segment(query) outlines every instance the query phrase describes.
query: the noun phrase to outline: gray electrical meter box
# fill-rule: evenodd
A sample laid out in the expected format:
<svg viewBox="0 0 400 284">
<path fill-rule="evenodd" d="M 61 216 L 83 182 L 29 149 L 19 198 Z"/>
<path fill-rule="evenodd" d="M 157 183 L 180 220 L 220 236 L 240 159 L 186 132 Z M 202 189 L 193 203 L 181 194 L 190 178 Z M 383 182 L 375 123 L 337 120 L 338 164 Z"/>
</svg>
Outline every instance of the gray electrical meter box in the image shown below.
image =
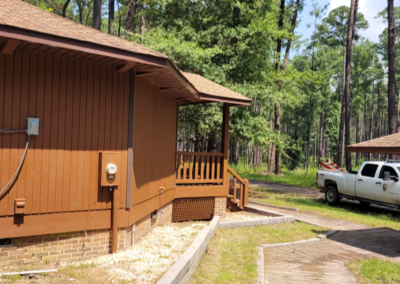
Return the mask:
<svg viewBox="0 0 400 284">
<path fill-rule="evenodd" d="M 30 118 L 30 116 L 27 120 L 27 134 L 30 135 L 38 135 L 39 129 L 39 119 L 37 118 Z"/>
</svg>

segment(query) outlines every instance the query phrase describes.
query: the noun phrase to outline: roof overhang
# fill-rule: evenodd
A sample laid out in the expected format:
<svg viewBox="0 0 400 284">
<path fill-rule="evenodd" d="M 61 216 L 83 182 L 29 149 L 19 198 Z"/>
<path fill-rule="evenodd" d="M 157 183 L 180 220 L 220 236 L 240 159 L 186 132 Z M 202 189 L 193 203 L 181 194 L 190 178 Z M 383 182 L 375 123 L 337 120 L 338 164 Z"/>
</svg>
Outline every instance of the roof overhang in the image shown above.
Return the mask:
<svg viewBox="0 0 400 284">
<path fill-rule="evenodd" d="M 252 102 L 230 99 L 222 97 L 218 97 L 212 96 L 205 94 L 200 93 L 200 97 L 197 99 L 186 99 L 179 102 L 180 105 L 186 105 L 201 104 L 218 102 L 223 103 L 229 103 L 231 107 L 232 106 L 250 106 Z"/>
<path fill-rule="evenodd" d="M 193 94 L 198 98 L 199 98 L 199 94 L 197 90 L 195 88 L 189 81 L 181 72 L 169 58 L 167 62 L 167 67 L 170 72 L 175 75 L 175 77 L 179 79 L 184 86 Z"/>
<path fill-rule="evenodd" d="M 199 99 L 200 94 L 175 65 L 170 59 L 144 54 L 132 52 L 94 43 L 71 39 L 14 27 L 3 25 L 0 24 L 0 38 L 7 39 L 6 43 L 0 43 L 0 53 L 3 47 L 11 41 L 17 41 L 18 48 L 30 50 L 30 46 L 33 46 L 35 52 L 43 52 L 50 55 L 57 55 L 57 52 L 52 52 L 52 50 L 67 50 L 70 52 L 60 56 L 74 59 L 87 61 L 104 65 L 111 65 L 119 70 L 119 72 L 125 72 L 132 68 L 137 70 L 137 72 L 142 72 L 146 78 L 150 80 L 161 89 L 170 85 L 178 88 L 177 94 L 171 94 L 175 97 L 180 97 L 190 100 Z M 161 75 L 164 79 L 157 83 Z M 68 56 L 72 53 L 74 55 Z"/>
<path fill-rule="evenodd" d="M 396 133 L 365 141 L 356 144 L 350 145 L 346 148 L 347 152 L 375 153 L 386 154 L 400 154 L 400 133 Z"/>
<path fill-rule="evenodd" d="M 35 50 L 46 50 L 45 53 L 52 54 L 58 54 L 47 51 L 57 49 L 68 50 L 74 53 L 70 58 L 94 62 L 100 64 L 114 64 L 120 72 L 125 72 L 132 68 L 142 71 L 147 78 L 160 87 L 176 98 L 180 105 L 184 105 L 217 102 L 228 103 L 232 106 L 248 106 L 252 104 L 250 99 L 244 100 L 233 97 L 213 95 L 200 92 L 176 66 L 170 59 L 146 54 L 138 53 L 95 43 L 68 38 L 0 24 L 0 38 L 6 38 L 10 41 L 17 41 L 22 43 L 29 51 L 29 46 L 35 46 Z M 156 75 L 166 76 L 159 85 L 157 82 L 161 78 Z M 101 58 L 96 61 L 90 57 Z M 165 78 L 171 81 L 166 84 Z"/>
<path fill-rule="evenodd" d="M 204 101 L 221 102 L 225 103 L 229 103 L 233 105 L 240 106 L 238 105 L 245 106 L 249 106 L 251 105 L 251 101 L 237 100 L 237 99 L 222 97 L 213 96 L 206 94 L 201 93 L 200 95 L 200 99 Z"/>
<path fill-rule="evenodd" d="M 372 147 L 367 147 L 357 146 L 357 144 L 354 145 L 346 147 L 347 152 L 351 152 L 368 153 L 390 154 L 400 154 L 400 147 L 376 147 L 370 146 Z"/>
<path fill-rule="evenodd" d="M 134 61 L 134 62 L 147 64 L 159 67 L 168 67 L 168 58 L 162 58 L 149 55 L 131 52 L 119 49 L 88 42 L 81 41 L 37 32 L 4 25 L 0 25 L 0 36 L 12 39 L 51 46 L 52 47 L 57 47 L 82 52 L 89 53 L 101 56 L 105 56 L 128 61 Z"/>
</svg>

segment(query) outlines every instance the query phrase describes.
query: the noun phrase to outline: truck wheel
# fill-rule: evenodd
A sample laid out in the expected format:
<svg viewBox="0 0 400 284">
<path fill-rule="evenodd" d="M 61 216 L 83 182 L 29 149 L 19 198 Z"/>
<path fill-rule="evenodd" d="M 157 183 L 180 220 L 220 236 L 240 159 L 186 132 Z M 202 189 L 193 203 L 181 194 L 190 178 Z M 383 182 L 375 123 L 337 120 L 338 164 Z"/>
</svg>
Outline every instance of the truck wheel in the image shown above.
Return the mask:
<svg viewBox="0 0 400 284">
<path fill-rule="evenodd" d="M 335 205 L 339 200 L 337 190 L 332 186 L 328 186 L 325 191 L 325 199 L 329 205 Z"/>
</svg>

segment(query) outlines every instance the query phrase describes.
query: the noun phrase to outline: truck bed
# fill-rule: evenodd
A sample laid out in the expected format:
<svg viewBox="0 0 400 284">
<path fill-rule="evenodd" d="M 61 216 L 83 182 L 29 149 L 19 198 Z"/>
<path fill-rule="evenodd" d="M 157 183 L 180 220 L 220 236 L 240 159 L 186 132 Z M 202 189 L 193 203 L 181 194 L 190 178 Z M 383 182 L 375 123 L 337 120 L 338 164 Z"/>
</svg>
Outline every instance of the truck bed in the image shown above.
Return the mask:
<svg viewBox="0 0 400 284">
<path fill-rule="evenodd" d="M 340 194 L 351 196 L 355 196 L 355 191 L 354 187 L 357 173 L 359 172 L 354 171 L 346 172 L 340 171 L 322 170 L 318 170 L 318 180 L 317 187 L 320 189 L 325 189 L 326 184 L 335 184 L 335 186 L 338 190 Z"/>
</svg>

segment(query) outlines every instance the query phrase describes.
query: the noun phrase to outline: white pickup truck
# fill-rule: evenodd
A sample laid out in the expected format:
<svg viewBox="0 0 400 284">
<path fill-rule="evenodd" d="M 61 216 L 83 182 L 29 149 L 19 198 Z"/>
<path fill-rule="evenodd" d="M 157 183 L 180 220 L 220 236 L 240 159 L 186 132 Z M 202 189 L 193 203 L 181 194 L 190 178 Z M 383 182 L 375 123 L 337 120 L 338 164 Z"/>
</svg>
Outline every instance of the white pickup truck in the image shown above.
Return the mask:
<svg viewBox="0 0 400 284">
<path fill-rule="evenodd" d="M 318 170 L 317 175 L 317 188 L 321 189 L 325 194 L 325 198 L 329 205 L 334 205 L 342 198 L 357 200 L 364 205 L 368 205 L 372 203 L 392 206 L 396 207 L 400 207 L 400 184 L 399 180 L 400 172 L 400 161 L 387 161 L 385 162 L 364 162 L 358 172 L 349 172 L 326 170 Z"/>
</svg>

